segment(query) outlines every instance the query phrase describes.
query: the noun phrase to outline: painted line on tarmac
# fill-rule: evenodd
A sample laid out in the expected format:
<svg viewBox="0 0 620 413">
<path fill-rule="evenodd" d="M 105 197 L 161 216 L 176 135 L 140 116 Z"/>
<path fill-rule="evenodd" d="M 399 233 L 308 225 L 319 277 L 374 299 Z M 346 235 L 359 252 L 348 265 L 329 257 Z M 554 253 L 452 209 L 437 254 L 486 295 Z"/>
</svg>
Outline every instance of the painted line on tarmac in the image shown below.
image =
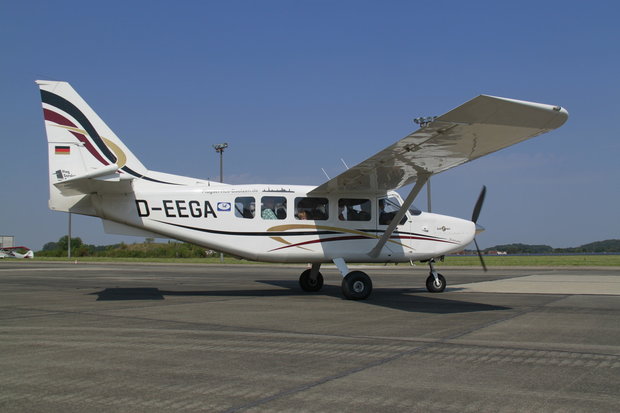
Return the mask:
<svg viewBox="0 0 620 413">
<path fill-rule="evenodd" d="M 452 292 L 513 293 L 542 294 L 581 295 L 620 295 L 620 276 L 616 275 L 579 275 L 557 274 L 545 274 L 543 275 L 536 274 L 528 276 L 466 284 L 460 284 L 451 286 L 445 290 Z"/>
</svg>

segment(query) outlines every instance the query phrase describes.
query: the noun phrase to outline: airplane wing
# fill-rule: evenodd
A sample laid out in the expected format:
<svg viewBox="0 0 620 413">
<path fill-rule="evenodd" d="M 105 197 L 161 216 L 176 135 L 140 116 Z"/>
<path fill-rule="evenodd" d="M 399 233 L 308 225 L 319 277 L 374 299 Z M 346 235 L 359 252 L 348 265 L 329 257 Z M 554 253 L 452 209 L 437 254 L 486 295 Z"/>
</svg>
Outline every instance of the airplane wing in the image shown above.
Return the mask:
<svg viewBox="0 0 620 413">
<path fill-rule="evenodd" d="M 557 128 L 567 120 L 568 112 L 561 107 L 485 95 L 481 95 L 437 118 L 428 124 L 364 161 L 314 189 L 312 194 L 372 192 L 381 193 L 414 183 L 420 176 L 428 176 L 442 172 L 470 161 Z"/>
</svg>

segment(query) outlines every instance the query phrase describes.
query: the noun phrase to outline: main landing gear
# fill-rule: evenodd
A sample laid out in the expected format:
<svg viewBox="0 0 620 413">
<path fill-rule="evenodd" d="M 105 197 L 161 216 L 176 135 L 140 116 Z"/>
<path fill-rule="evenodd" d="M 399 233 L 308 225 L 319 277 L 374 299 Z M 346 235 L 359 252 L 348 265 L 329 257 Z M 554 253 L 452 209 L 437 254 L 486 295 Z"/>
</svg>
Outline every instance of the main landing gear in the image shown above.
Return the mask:
<svg viewBox="0 0 620 413">
<path fill-rule="evenodd" d="M 372 291 L 372 282 L 369 276 L 365 273 L 361 271 L 351 271 L 342 279 L 342 290 L 343 294 L 347 299 L 356 300 L 362 300 L 368 298 Z"/>
<path fill-rule="evenodd" d="M 299 282 L 302 289 L 307 292 L 316 292 L 320 291 L 324 283 L 323 275 L 319 272 L 320 264 L 313 264 L 311 269 L 304 271 L 299 278 Z"/>
<path fill-rule="evenodd" d="M 353 271 L 349 272 L 347 265 L 343 259 L 335 259 L 333 260 L 343 277 L 342 284 L 342 292 L 345 298 L 353 300 L 362 300 L 368 298 L 372 291 L 372 282 L 369 276 L 365 273 L 361 271 Z M 317 292 L 322 288 L 324 280 L 322 275 L 319 271 L 321 263 L 313 264 L 311 269 L 304 270 L 299 279 L 300 287 L 307 292 Z"/>
</svg>

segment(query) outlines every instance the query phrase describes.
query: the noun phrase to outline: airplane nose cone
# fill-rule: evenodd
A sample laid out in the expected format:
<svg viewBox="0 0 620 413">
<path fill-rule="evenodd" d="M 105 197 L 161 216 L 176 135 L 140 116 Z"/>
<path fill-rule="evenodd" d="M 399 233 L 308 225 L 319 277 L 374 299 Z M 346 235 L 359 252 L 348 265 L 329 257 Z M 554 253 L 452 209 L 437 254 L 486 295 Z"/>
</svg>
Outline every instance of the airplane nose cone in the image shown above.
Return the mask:
<svg viewBox="0 0 620 413">
<path fill-rule="evenodd" d="M 482 226 L 476 223 L 475 226 L 475 234 L 477 235 L 485 231 L 486 229 Z"/>
</svg>

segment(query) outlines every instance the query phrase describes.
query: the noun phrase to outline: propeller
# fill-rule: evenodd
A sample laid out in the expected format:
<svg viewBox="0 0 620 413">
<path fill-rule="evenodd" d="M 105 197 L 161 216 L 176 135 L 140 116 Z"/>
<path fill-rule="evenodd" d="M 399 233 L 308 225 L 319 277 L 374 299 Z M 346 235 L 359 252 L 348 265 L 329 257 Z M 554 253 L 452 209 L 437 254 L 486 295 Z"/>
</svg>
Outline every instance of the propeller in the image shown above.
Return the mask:
<svg viewBox="0 0 620 413">
<path fill-rule="evenodd" d="M 472 215 L 472 220 L 476 225 L 476 229 L 480 228 L 477 223 L 484 201 L 486 194 L 486 186 L 483 186 L 474 208 Z M 487 269 L 483 259 L 482 254 L 475 238 L 474 237 L 474 241 L 476 249 L 483 269 L 486 273 Z"/>
</svg>

